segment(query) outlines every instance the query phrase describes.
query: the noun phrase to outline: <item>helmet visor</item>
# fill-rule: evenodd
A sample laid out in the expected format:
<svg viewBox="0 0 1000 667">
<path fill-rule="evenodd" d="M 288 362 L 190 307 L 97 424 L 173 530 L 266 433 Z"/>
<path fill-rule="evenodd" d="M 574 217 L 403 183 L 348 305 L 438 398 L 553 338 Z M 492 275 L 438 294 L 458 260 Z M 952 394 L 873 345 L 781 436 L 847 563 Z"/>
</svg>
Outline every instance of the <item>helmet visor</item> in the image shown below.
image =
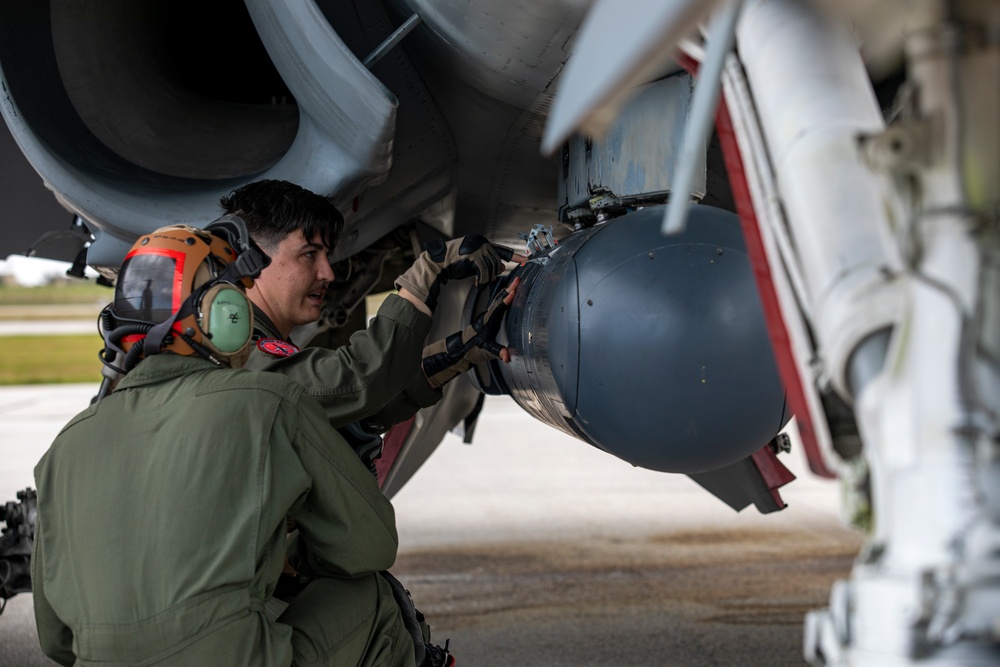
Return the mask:
<svg viewBox="0 0 1000 667">
<path fill-rule="evenodd" d="M 114 308 L 118 318 L 158 323 L 168 320 L 180 307 L 183 284 L 183 266 L 178 266 L 178 260 L 183 263 L 184 255 L 167 251 L 153 253 L 132 255 L 122 266 L 121 275 L 125 279 L 119 280 L 116 290 Z"/>
</svg>

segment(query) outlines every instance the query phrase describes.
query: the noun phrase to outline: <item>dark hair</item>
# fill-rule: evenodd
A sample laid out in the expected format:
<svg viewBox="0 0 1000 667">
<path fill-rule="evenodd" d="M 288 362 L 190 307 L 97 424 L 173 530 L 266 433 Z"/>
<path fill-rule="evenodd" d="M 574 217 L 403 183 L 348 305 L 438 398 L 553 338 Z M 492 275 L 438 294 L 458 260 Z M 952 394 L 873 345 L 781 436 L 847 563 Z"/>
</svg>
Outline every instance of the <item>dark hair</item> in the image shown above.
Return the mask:
<svg viewBox="0 0 1000 667">
<path fill-rule="evenodd" d="M 251 238 L 266 252 L 273 252 L 284 237 L 300 229 L 308 242 L 318 233 L 331 252 L 335 246 L 343 227 L 344 220 L 341 214 L 329 199 L 287 181 L 273 180 L 262 180 L 249 183 L 234 190 L 227 196 L 220 198 L 220 204 L 226 213 L 238 215 L 245 221 Z"/>
</svg>

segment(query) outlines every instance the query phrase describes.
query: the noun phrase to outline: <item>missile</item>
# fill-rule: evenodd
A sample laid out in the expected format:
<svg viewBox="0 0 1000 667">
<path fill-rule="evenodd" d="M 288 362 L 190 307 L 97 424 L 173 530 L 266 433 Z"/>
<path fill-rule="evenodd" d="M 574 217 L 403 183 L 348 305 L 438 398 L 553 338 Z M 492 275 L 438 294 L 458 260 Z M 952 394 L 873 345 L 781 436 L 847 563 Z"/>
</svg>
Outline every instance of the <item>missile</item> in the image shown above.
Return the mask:
<svg viewBox="0 0 1000 667">
<path fill-rule="evenodd" d="M 529 261 L 510 274 L 522 279 L 499 340 L 510 349 L 511 363 L 492 362 L 476 369 L 476 383 L 486 394 L 506 394 L 537 419 L 636 466 L 665 472 L 696 473 L 718 469 L 743 459 L 769 442 L 791 418 L 767 334 L 764 316 L 736 214 L 703 205 L 692 205 L 687 229 L 678 235 L 661 236 L 662 207 L 647 207 L 574 234 L 547 249 L 536 248 Z M 496 284 L 472 291 L 465 308 L 467 321 L 483 310 L 502 285 Z"/>
</svg>

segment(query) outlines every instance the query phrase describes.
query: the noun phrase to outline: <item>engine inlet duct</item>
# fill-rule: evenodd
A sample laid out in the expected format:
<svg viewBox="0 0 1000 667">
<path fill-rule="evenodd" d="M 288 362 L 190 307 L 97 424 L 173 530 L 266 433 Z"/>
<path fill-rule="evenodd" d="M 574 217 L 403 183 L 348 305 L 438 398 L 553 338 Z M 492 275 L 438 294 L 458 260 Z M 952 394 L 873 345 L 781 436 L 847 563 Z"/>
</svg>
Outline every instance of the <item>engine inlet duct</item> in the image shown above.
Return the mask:
<svg viewBox="0 0 1000 667">
<path fill-rule="evenodd" d="M 509 394 L 523 409 L 542 421 L 637 466 L 665 472 L 694 473 L 717 469 L 742 460 L 769 442 L 788 421 L 783 391 L 767 335 L 764 317 L 737 217 L 726 210 L 693 204 L 686 232 L 670 237 L 661 236 L 662 207 L 646 208 L 568 237 L 543 256 L 536 256 L 512 273 L 523 280 L 505 322 L 506 344 L 512 352 L 510 364 L 491 363 L 486 371 L 477 368 L 477 380 L 484 393 Z M 471 294 L 466 315 L 484 309 L 497 285 Z"/>
</svg>

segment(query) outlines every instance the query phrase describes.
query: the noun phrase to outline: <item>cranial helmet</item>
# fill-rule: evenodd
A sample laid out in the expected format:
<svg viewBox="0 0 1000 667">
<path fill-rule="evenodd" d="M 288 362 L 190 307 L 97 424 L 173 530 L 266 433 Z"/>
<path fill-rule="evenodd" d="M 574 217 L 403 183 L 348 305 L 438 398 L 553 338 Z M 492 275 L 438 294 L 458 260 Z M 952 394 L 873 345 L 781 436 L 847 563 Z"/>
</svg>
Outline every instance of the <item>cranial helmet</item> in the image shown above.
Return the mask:
<svg viewBox="0 0 1000 667">
<path fill-rule="evenodd" d="M 220 364 L 242 365 L 248 355 L 252 329 L 252 309 L 242 289 L 252 287 L 253 281 L 270 261 L 250 240 L 243 219 L 228 214 L 203 229 L 182 225 L 163 227 L 139 238 L 126 256 L 117 279 L 114 301 L 102 313 L 100 323 L 106 346 L 101 355 L 102 361 L 116 372 L 126 373 L 142 358 L 166 351 L 181 355 L 198 355 Z"/>
</svg>

